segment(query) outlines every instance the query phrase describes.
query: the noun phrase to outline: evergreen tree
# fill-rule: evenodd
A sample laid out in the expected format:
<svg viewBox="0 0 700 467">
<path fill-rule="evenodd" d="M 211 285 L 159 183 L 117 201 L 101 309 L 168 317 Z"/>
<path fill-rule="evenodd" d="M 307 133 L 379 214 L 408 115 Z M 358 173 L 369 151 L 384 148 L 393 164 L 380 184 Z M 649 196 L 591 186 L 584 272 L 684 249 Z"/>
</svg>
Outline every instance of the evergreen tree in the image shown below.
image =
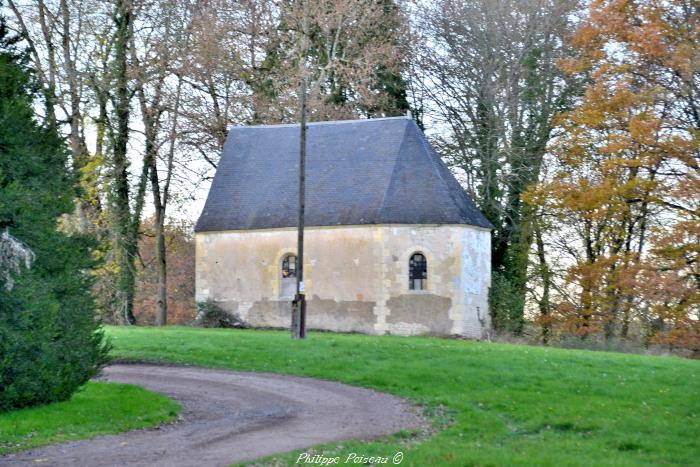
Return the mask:
<svg viewBox="0 0 700 467">
<path fill-rule="evenodd" d="M 33 259 L 30 265 L 0 276 L 0 411 L 67 399 L 97 371 L 98 367 L 106 361 L 107 346 L 94 316 L 94 306 L 90 291 L 90 268 L 94 266 L 91 252 L 92 240 L 84 236 L 63 234 L 58 228 L 59 217 L 73 210 L 76 193 L 76 179 L 68 168 L 67 149 L 54 125 L 42 121 L 35 111 L 40 94 L 26 55 L 18 46 L 18 39 L 9 34 L 2 17 L 0 17 L 0 232 L 8 244 L 17 245 Z"/>
</svg>

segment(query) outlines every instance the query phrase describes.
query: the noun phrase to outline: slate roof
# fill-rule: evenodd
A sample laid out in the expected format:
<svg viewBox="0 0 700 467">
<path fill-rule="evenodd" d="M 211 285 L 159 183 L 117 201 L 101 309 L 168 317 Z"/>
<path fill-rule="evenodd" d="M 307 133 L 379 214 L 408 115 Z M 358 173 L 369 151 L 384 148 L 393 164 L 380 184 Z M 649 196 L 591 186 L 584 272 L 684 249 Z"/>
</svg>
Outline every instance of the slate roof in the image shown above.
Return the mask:
<svg viewBox="0 0 700 467">
<path fill-rule="evenodd" d="M 475 205 L 434 150 L 413 120 L 405 117 L 309 123 L 307 131 L 306 194 L 305 225 L 312 226 L 359 225 L 366 224 L 466 224 L 489 228 L 493 227 Z M 299 124 L 235 127 L 230 130 L 204 209 L 195 227 L 195 232 L 293 227 L 297 225 L 299 128 Z"/>
</svg>

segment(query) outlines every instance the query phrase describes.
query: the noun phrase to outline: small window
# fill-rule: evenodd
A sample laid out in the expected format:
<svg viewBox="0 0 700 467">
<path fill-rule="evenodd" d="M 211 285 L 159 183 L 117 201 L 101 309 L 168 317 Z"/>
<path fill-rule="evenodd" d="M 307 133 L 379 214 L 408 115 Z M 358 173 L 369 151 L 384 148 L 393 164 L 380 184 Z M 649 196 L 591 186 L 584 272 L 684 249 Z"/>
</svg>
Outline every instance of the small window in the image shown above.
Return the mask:
<svg viewBox="0 0 700 467">
<path fill-rule="evenodd" d="M 282 263 L 282 278 L 292 278 L 296 277 L 296 255 L 288 255 L 283 258 Z"/>
<path fill-rule="evenodd" d="M 427 283 L 427 262 L 425 256 L 420 253 L 415 253 L 410 257 L 409 264 L 409 290 L 425 290 Z"/>
</svg>

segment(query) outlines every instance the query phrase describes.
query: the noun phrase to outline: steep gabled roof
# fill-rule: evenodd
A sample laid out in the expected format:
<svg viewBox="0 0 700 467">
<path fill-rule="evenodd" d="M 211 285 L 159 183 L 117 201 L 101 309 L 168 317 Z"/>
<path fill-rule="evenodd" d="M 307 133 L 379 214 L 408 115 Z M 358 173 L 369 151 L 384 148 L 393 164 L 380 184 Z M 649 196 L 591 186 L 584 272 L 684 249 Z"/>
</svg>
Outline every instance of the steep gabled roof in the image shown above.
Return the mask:
<svg viewBox="0 0 700 467">
<path fill-rule="evenodd" d="M 464 191 L 413 121 L 405 117 L 310 123 L 307 130 L 306 197 L 305 225 L 312 226 L 358 225 L 367 224 L 467 224 L 488 228 L 492 226 Z M 229 134 L 205 206 L 195 228 L 196 232 L 290 227 L 297 226 L 299 125 L 264 125 L 232 128 Z"/>
</svg>

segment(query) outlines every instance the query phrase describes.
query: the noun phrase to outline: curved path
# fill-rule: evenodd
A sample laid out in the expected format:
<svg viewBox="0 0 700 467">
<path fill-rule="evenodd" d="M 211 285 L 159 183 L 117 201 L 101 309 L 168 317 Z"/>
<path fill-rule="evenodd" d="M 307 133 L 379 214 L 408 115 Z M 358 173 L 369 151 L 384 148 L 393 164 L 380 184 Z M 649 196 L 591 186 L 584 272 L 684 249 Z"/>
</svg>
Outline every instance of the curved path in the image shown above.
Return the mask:
<svg viewBox="0 0 700 467">
<path fill-rule="evenodd" d="M 164 393 L 182 404 L 180 419 L 175 423 L 148 430 L 140 430 L 39 448 L 0 458 L 1 466 L 47 465 L 54 466 L 198 466 L 223 466 L 268 455 L 307 447 L 315 444 L 356 438 L 367 439 L 421 426 L 423 422 L 416 409 L 398 398 L 370 390 L 322 380 L 272 374 L 237 372 L 188 367 L 139 365 L 113 365 L 103 370 L 103 379 L 139 385 L 151 390 Z"/>
</svg>

